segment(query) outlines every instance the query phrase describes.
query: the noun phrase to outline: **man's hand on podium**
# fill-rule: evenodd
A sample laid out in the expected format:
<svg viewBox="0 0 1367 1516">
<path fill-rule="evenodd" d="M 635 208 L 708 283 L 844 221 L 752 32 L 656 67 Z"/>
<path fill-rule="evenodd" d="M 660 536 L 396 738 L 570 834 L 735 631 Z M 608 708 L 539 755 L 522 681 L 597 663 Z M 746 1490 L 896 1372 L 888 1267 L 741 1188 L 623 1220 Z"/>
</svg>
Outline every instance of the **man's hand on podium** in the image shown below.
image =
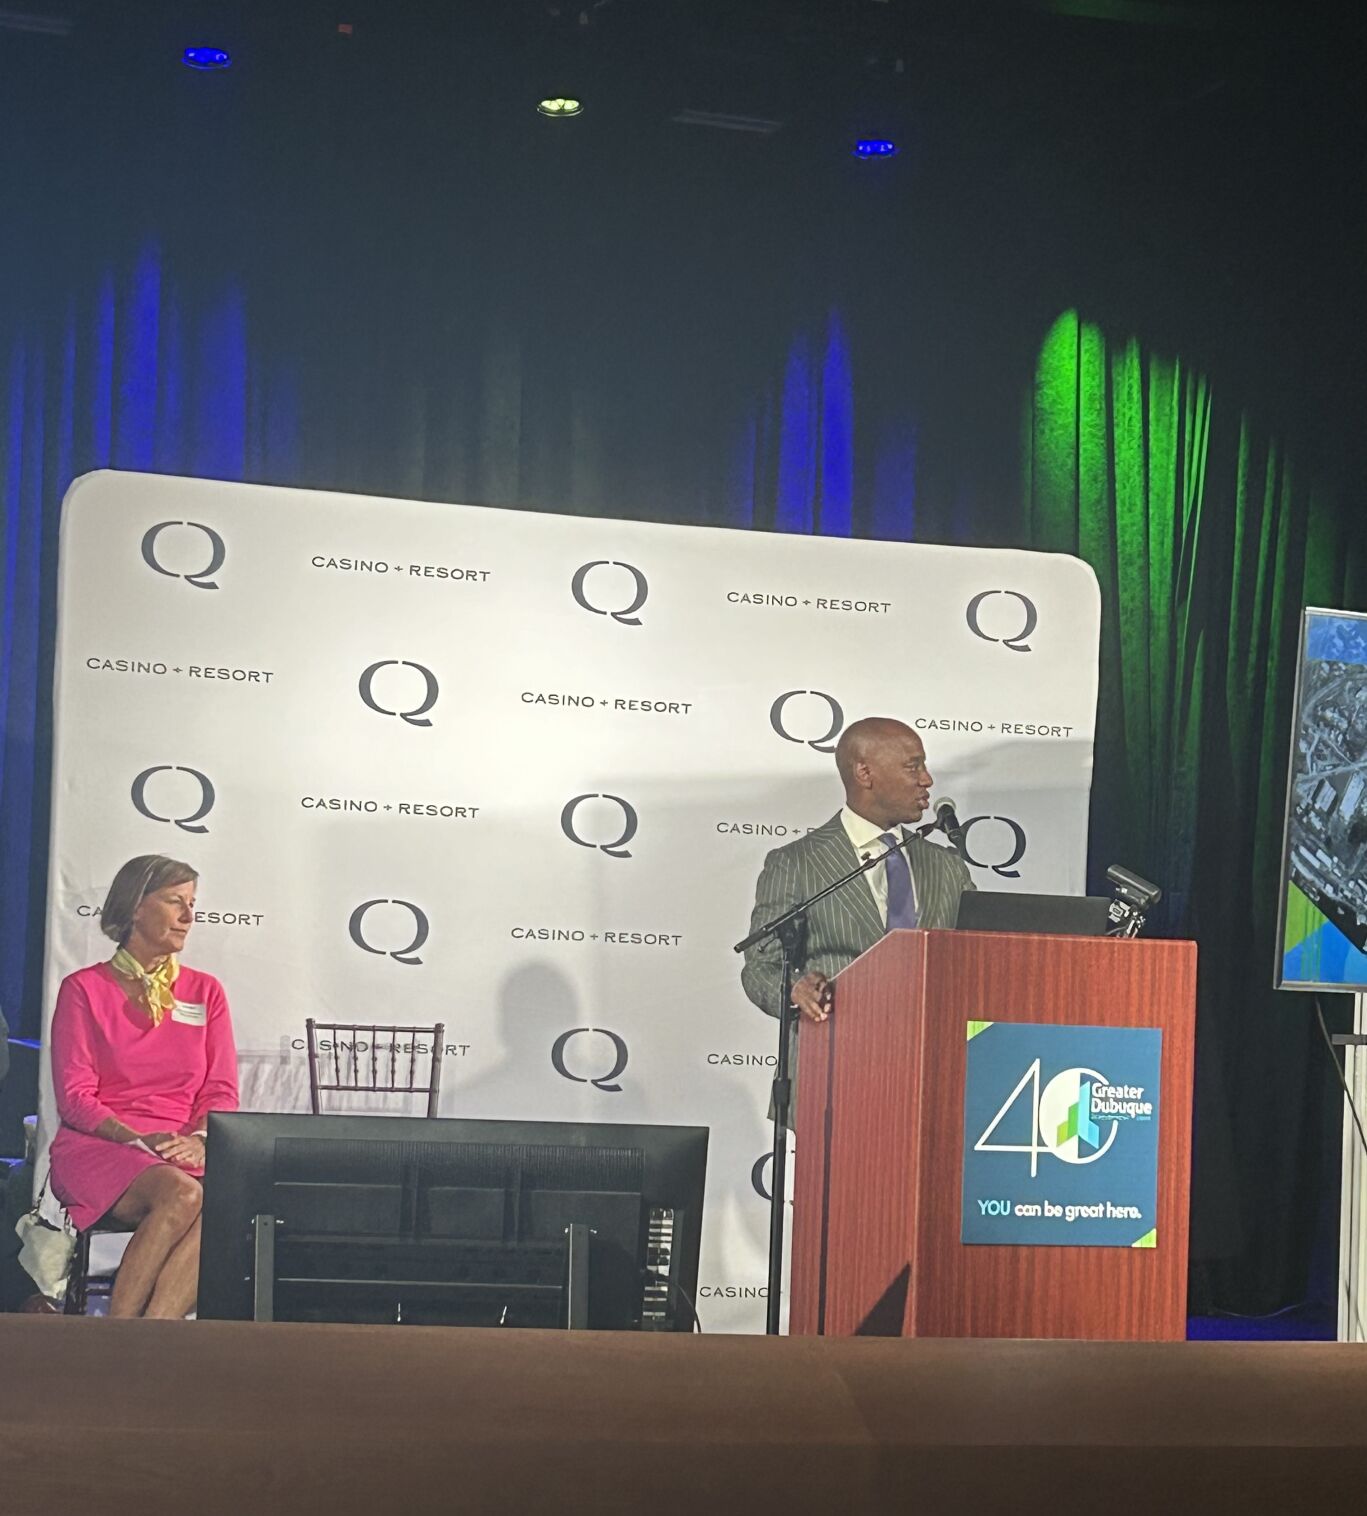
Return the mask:
<svg viewBox="0 0 1367 1516">
<path fill-rule="evenodd" d="M 832 987 L 827 977 L 817 971 L 810 971 L 797 981 L 792 988 L 792 1002 L 803 1018 L 816 1022 L 824 1021 L 830 1013 L 833 999 Z"/>
</svg>

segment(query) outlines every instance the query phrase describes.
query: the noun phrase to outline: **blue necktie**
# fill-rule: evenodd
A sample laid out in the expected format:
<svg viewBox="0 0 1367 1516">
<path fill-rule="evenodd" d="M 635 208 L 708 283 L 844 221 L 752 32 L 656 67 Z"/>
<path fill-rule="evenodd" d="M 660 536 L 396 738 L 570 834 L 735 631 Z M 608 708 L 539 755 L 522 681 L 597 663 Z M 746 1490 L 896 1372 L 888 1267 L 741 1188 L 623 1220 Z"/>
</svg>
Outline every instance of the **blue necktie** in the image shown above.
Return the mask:
<svg viewBox="0 0 1367 1516">
<path fill-rule="evenodd" d="M 904 852 L 900 850 L 887 856 L 885 864 L 887 883 L 887 930 L 915 928 L 917 924 L 917 913 L 908 862 Z M 886 847 L 894 847 L 902 840 L 890 832 L 879 836 Z"/>
</svg>

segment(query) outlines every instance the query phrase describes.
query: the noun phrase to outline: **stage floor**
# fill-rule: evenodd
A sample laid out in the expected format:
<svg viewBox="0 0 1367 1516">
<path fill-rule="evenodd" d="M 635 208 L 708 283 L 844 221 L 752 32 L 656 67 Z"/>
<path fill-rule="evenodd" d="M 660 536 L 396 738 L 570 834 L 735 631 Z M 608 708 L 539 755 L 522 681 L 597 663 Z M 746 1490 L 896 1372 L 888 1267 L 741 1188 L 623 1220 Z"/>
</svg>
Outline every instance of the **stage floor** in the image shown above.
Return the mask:
<svg viewBox="0 0 1367 1516">
<path fill-rule="evenodd" d="M 1038 1512 L 1301 1511 L 1326 1501 L 1361 1510 L 1367 1483 L 1367 1347 L 1293 1343 L 1132 1344 L 869 1339 L 831 1340 L 472 1331 L 415 1328 L 127 1322 L 0 1317 L 0 1510 L 26 1516 L 241 1516 L 280 1512 L 325 1516 L 449 1513 L 739 1513 Z"/>
</svg>

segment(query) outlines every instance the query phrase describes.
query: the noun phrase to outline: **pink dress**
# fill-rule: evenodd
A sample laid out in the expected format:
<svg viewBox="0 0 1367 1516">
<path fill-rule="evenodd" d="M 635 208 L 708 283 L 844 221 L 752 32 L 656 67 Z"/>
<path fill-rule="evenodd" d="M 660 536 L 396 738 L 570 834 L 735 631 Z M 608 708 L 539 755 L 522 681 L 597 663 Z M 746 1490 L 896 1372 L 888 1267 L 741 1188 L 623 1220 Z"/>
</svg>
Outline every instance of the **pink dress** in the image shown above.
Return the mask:
<svg viewBox="0 0 1367 1516">
<path fill-rule="evenodd" d="M 78 1228 L 86 1229 L 106 1214 L 143 1170 L 166 1161 L 136 1145 L 95 1137 L 92 1132 L 111 1115 L 138 1133 L 203 1131 L 210 1111 L 235 1111 L 238 1101 L 236 1053 L 228 1007 L 221 985 L 214 977 L 182 965 L 173 990 L 178 1005 L 156 1027 L 144 1007 L 129 998 L 125 982 L 104 962 L 70 974 L 60 986 L 50 1034 L 52 1077 L 61 1124 L 50 1148 L 51 1186 Z M 177 1166 L 196 1176 L 204 1171 Z"/>
</svg>

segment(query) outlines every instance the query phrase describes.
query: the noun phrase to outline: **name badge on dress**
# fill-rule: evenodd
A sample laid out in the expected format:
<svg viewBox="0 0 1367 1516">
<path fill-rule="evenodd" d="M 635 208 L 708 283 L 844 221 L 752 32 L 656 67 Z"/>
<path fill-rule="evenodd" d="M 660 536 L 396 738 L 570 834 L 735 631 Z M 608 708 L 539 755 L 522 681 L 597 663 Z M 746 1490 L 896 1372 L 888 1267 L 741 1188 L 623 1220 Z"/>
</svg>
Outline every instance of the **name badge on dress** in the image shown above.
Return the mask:
<svg viewBox="0 0 1367 1516">
<path fill-rule="evenodd" d="M 172 1011 L 172 1021 L 194 1026 L 205 1026 L 207 1018 L 206 1004 L 197 1004 L 176 1002 Z"/>
</svg>

